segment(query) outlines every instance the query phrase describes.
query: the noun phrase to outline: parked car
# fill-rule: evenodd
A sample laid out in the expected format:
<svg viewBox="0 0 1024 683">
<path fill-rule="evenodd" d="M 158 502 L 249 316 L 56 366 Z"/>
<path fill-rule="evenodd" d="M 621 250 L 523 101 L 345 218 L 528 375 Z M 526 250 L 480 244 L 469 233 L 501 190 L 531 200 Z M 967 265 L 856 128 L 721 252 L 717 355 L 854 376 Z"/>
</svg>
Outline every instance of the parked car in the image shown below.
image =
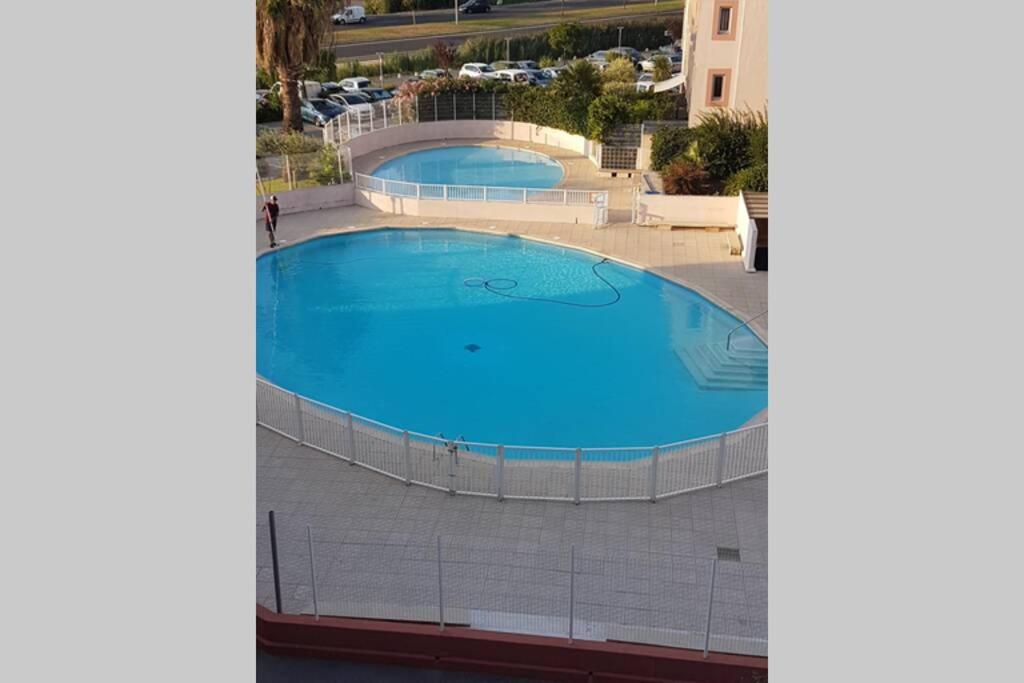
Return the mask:
<svg viewBox="0 0 1024 683">
<path fill-rule="evenodd" d="M 439 78 L 446 78 L 450 77 L 450 73 L 444 69 L 427 69 L 419 72 L 419 78 L 423 80 L 431 80 Z"/>
<path fill-rule="evenodd" d="M 538 70 L 524 69 L 534 80 L 536 85 L 543 87 L 547 87 L 553 82 L 554 78 L 546 73 L 545 70 L 536 69 Z"/>
<path fill-rule="evenodd" d="M 372 110 L 371 99 L 359 92 L 343 92 L 334 94 L 329 96 L 329 100 L 338 105 L 342 106 L 344 110 L 350 110 L 354 112 L 367 112 Z"/>
<path fill-rule="evenodd" d="M 299 81 L 299 95 L 301 99 L 320 98 L 323 88 L 321 82 L 311 81 Z M 270 89 L 270 92 L 280 95 L 281 90 L 281 86 L 280 82 L 275 82 Z"/>
<path fill-rule="evenodd" d="M 566 67 L 549 67 L 541 70 L 544 75 L 548 78 L 552 80 L 558 77 L 558 75 L 564 71 Z"/>
<path fill-rule="evenodd" d="M 366 88 L 359 91 L 359 94 L 369 98 L 371 102 L 386 100 L 391 99 L 393 96 L 392 92 L 386 89 L 380 88 Z"/>
<path fill-rule="evenodd" d="M 257 105 L 262 105 L 267 104 L 268 100 L 269 90 L 257 89 L 256 92 L 256 101 Z"/>
<path fill-rule="evenodd" d="M 334 25 L 350 24 L 357 23 L 366 23 L 365 9 L 361 6 L 353 6 L 346 8 L 342 11 L 332 15 L 331 20 Z"/>
<path fill-rule="evenodd" d="M 355 92 L 372 86 L 370 80 L 364 77 L 351 77 L 340 80 L 339 84 L 342 90 L 346 92 Z"/>
<path fill-rule="evenodd" d="M 608 49 L 607 52 L 620 54 L 628 58 L 636 64 L 644 58 L 644 54 L 631 47 L 624 47 L 617 47 Z"/>
<path fill-rule="evenodd" d="M 517 68 L 529 71 L 533 71 L 540 70 L 540 66 L 535 61 L 531 60 L 522 60 L 513 63 L 513 66 L 508 68 Z"/>
<path fill-rule="evenodd" d="M 537 79 L 523 69 L 507 69 L 495 72 L 500 80 L 507 81 L 514 83 L 528 85 L 533 85 L 537 84 Z"/>
<path fill-rule="evenodd" d="M 474 13 L 485 13 L 491 11 L 491 6 L 488 0 L 469 0 L 458 7 L 459 11 L 465 14 Z"/>
<path fill-rule="evenodd" d="M 668 59 L 673 73 L 678 73 L 681 69 L 681 64 L 682 58 L 681 54 L 662 54 L 649 57 L 641 61 L 640 65 L 643 71 L 653 71 L 655 67 L 654 63 L 657 56 L 662 56 Z"/>
<path fill-rule="evenodd" d="M 637 92 L 647 92 L 653 90 L 655 82 L 652 74 L 648 73 L 643 73 L 636 83 L 636 88 Z"/>
<path fill-rule="evenodd" d="M 490 63 L 491 68 L 492 68 L 496 71 L 501 71 L 507 69 L 514 68 L 518 68 L 516 62 L 503 60 L 499 60 L 494 62 Z"/>
<path fill-rule="evenodd" d="M 459 72 L 459 77 L 478 78 L 496 78 L 496 71 L 490 65 L 483 63 L 466 63 L 461 68 Z"/>
<path fill-rule="evenodd" d="M 338 116 L 342 114 L 344 110 L 337 104 L 329 100 L 318 98 L 312 98 L 302 102 L 300 109 L 300 113 L 303 121 L 311 123 L 318 127 L 322 127 Z"/>
</svg>

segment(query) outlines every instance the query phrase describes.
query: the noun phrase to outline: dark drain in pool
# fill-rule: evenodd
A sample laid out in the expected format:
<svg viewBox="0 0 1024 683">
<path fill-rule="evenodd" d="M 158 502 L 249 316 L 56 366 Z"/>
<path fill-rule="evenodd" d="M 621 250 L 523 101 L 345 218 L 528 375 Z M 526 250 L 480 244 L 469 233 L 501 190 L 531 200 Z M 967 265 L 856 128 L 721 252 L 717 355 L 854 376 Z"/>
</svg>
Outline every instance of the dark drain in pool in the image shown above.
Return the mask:
<svg viewBox="0 0 1024 683">
<path fill-rule="evenodd" d="M 474 353 L 482 348 L 479 345 L 475 344 L 469 344 L 464 346 L 464 349 L 472 353 Z"/>
</svg>

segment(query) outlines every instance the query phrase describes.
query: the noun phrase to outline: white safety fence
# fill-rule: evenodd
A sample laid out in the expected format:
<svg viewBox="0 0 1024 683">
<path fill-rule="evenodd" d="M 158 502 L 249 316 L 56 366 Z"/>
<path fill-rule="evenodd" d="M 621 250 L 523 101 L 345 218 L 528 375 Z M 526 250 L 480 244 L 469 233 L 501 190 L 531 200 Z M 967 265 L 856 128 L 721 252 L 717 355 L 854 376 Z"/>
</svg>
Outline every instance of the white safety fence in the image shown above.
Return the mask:
<svg viewBox="0 0 1024 683">
<path fill-rule="evenodd" d="M 493 497 L 569 501 L 657 500 L 666 497 L 767 473 L 767 423 L 691 440 L 653 447 L 610 449 L 555 448 L 499 445 L 452 440 L 402 430 L 316 402 L 257 378 L 257 424 L 340 459 L 404 482 L 457 494 Z"/>
<path fill-rule="evenodd" d="M 275 516 L 273 537 L 261 521 L 258 536 L 258 600 L 267 607 L 286 613 L 436 623 L 441 627 L 458 625 L 485 630 L 581 640 L 628 642 L 767 657 L 767 565 L 738 559 L 701 558 L 677 553 L 564 544 L 542 545 L 497 539 L 441 537 L 410 533 L 397 540 L 373 541 L 345 528 L 309 526 L 294 515 Z M 279 604 L 276 587 L 285 587 Z"/>
<path fill-rule="evenodd" d="M 606 207 L 608 203 L 608 191 L 596 191 L 573 189 L 548 189 L 455 185 L 424 184 L 393 180 L 357 173 L 355 176 L 357 189 L 393 196 L 428 200 L 449 201 L 498 202 L 516 203 Z"/>
</svg>

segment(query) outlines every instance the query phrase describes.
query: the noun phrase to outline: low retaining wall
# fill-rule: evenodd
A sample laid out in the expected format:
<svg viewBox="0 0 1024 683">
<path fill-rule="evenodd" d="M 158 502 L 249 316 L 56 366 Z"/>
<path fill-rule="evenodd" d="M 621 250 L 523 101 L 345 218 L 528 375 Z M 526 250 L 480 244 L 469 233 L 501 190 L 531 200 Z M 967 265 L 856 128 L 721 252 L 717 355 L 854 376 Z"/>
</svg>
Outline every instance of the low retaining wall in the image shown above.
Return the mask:
<svg viewBox="0 0 1024 683">
<path fill-rule="evenodd" d="M 284 215 L 306 211 L 345 206 L 354 204 L 354 184 L 350 182 L 339 185 L 333 185 L 299 189 L 276 193 L 280 207 L 280 213 Z M 262 217 L 263 198 L 257 194 L 256 201 L 256 211 L 257 219 Z"/>
<path fill-rule="evenodd" d="M 461 201 L 430 200 L 388 195 L 370 190 L 359 189 L 355 193 L 355 203 L 362 206 L 400 215 L 460 219 L 477 219 L 486 220 L 513 214 L 517 220 L 528 222 L 552 222 L 591 225 L 595 225 L 595 208 L 590 205 L 533 204 L 509 202 Z"/>
<path fill-rule="evenodd" d="M 564 639 L 491 632 L 459 627 L 440 629 L 434 625 L 323 617 L 316 621 L 312 616 L 280 615 L 257 604 L 256 625 L 257 647 L 273 655 L 347 660 L 485 673 L 587 683 L 687 681 L 709 683 L 754 683 L 767 680 L 767 658 L 709 653 L 706 659 L 697 651 L 621 643 L 585 641 L 568 642 Z"/>
<path fill-rule="evenodd" d="M 738 197 L 728 196 L 724 197 L 714 196 L 646 194 L 639 194 L 636 223 L 640 225 L 673 225 L 695 227 L 713 227 L 734 228 L 736 224 Z"/>
<path fill-rule="evenodd" d="M 557 129 L 522 122 L 482 120 L 457 120 L 423 123 L 413 123 L 367 132 L 351 139 L 348 143 L 353 159 L 390 147 L 412 143 L 435 140 L 464 139 L 495 139 L 540 144 L 567 150 L 586 157 L 596 164 L 595 159 L 599 158 L 597 151 L 600 145 L 581 136 Z"/>
</svg>

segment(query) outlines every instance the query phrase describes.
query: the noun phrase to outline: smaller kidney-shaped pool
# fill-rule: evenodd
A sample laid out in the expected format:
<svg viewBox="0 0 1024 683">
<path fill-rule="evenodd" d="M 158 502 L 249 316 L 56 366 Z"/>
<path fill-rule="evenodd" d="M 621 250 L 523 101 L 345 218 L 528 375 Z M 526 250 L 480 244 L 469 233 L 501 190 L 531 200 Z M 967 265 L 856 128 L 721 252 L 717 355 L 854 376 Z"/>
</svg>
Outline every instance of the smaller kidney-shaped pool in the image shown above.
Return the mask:
<svg viewBox="0 0 1024 683">
<path fill-rule="evenodd" d="M 454 146 L 428 149 L 410 153 L 385 162 L 376 168 L 371 175 L 383 179 L 425 184 L 489 186 L 495 187 L 551 188 L 558 184 L 564 175 L 560 164 L 547 156 L 526 150 L 505 147 L 483 146 Z"/>
</svg>

